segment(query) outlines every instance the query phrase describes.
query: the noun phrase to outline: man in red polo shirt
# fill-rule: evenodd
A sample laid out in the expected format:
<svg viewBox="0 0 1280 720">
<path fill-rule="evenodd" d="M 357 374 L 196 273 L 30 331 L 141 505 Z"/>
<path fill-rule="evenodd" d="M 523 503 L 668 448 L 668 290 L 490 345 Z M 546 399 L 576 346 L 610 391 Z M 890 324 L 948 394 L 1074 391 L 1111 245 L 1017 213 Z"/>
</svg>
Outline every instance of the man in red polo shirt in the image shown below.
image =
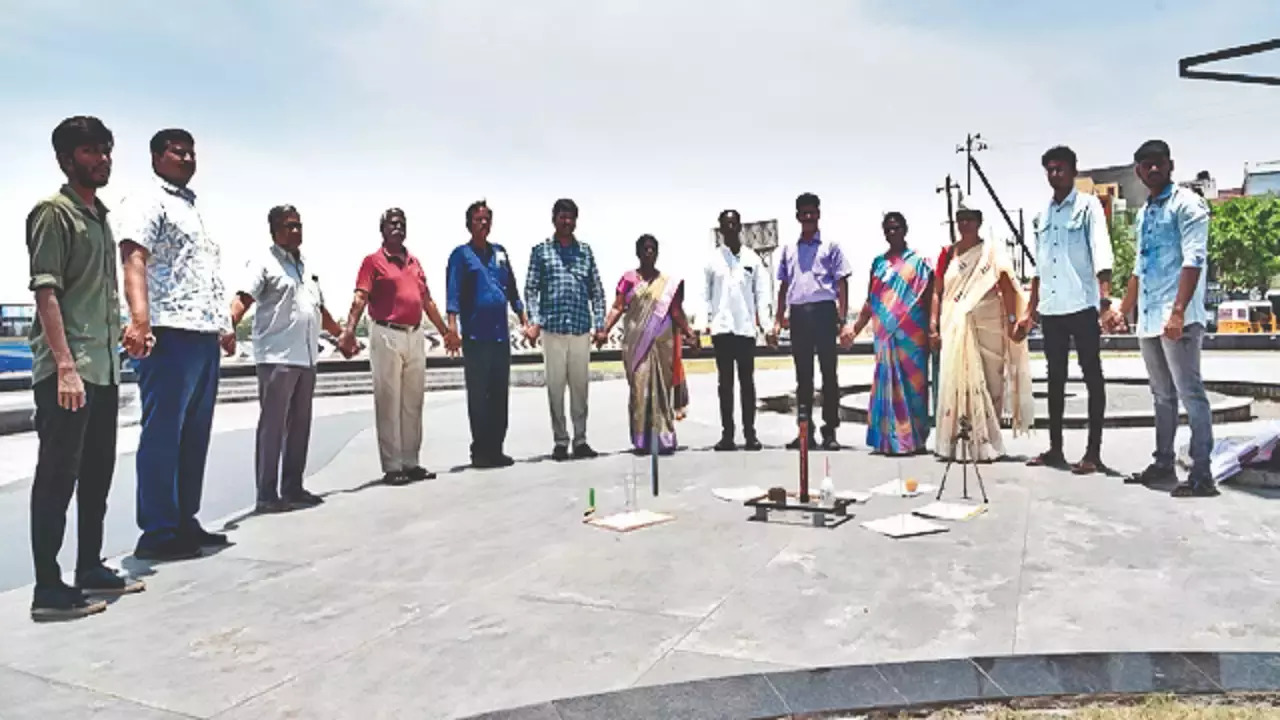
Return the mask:
<svg viewBox="0 0 1280 720">
<path fill-rule="evenodd" d="M 372 322 L 369 336 L 370 358 L 374 388 L 376 428 L 382 469 L 385 483 L 397 485 L 436 477 L 419 464 L 422 430 L 422 412 L 425 388 L 425 343 L 422 328 L 423 311 L 440 333 L 450 354 L 456 354 L 460 345 L 458 338 L 448 330 L 430 294 L 423 269 L 418 260 L 404 246 L 407 225 L 404 210 L 393 208 L 384 212 L 380 221 L 382 247 L 364 259 L 357 277 L 355 295 L 346 327 L 338 343 L 345 352 L 355 353 L 356 348 L 355 329 L 367 304 Z"/>
</svg>

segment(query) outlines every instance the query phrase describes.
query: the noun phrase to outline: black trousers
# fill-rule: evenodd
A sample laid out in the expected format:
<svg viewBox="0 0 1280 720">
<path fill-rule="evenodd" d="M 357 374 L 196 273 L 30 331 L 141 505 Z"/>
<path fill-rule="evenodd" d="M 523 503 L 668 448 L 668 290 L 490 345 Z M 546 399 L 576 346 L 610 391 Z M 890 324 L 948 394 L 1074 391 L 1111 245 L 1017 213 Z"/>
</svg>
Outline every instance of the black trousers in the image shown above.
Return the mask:
<svg viewBox="0 0 1280 720">
<path fill-rule="evenodd" d="M 470 450 L 473 458 L 493 457 L 502 453 L 508 428 L 508 410 L 511 355 L 509 342 L 463 339 L 464 374 L 472 441 Z"/>
<path fill-rule="evenodd" d="M 822 376 L 823 412 L 824 433 L 832 433 L 839 425 L 839 397 L 837 344 L 838 328 L 837 308 L 834 301 L 791 305 L 790 314 L 791 346 L 797 381 L 797 403 L 799 416 L 813 420 L 814 379 L 813 358 L 816 353 Z"/>
<path fill-rule="evenodd" d="M 1048 367 L 1048 405 L 1050 420 L 1051 449 L 1061 450 L 1063 445 L 1063 422 L 1069 355 L 1073 339 L 1088 393 L 1088 438 L 1086 456 L 1096 459 L 1100 451 L 1103 419 L 1106 405 L 1105 386 L 1100 355 L 1101 332 L 1098 311 L 1092 307 L 1069 315 L 1041 316 L 1043 345 Z"/>
<path fill-rule="evenodd" d="M 115 465 L 119 390 L 117 386 L 85 384 L 86 405 L 74 413 L 58 406 L 57 379 L 55 374 L 38 382 L 33 387 L 36 408 L 35 423 L 39 441 L 38 459 L 31 494 L 31 537 L 37 587 L 53 587 L 62 581 L 57 559 L 65 532 L 67 511 L 73 492 L 77 499 L 78 533 L 77 570 L 88 570 L 100 564 L 107 502 Z"/>
<path fill-rule="evenodd" d="M 732 438 L 735 432 L 734 415 L 734 390 L 735 368 L 738 376 L 744 438 L 750 439 L 755 437 L 756 396 L 754 382 L 754 360 L 756 345 L 755 338 L 726 333 L 713 336 L 712 340 L 718 377 L 718 387 L 723 438 Z"/>
</svg>

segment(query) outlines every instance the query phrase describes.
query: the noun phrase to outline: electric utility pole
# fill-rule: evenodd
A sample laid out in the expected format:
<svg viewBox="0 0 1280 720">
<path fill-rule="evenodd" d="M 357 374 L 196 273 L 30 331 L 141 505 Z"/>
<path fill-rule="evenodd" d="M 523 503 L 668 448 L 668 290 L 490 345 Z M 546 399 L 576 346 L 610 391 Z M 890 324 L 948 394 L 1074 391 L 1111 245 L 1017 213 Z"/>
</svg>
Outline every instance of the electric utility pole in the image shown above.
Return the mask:
<svg viewBox="0 0 1280 720">
<path fill-rule="evenodd" d="M 946 193 L 947 203 L 947 223 L 949 227 L 951 244 L 956 242 L 956 233 L 954 215 L 954 208 L 952 190 L 961 190 L 960 186 L 953 182 L 951 175 L 947 174 L 943 187 L 936 188 L 936 193 Z M 963 194 L 961 194 L 961 200 L 963 200 Z"/>
<path fill-rule="evenodd" d="M 966 157 L 967 178 L 965 192 L 972 196 L 972 164 L 970 161 L 973 153 L 988 149 L 989 146 L 982 140 L 980 133 L 972 133 L 967 135 L 965 142 L 961 145 L 957 145 L 956 149 L 956 153 L 964 153 Z"/>
</svg>

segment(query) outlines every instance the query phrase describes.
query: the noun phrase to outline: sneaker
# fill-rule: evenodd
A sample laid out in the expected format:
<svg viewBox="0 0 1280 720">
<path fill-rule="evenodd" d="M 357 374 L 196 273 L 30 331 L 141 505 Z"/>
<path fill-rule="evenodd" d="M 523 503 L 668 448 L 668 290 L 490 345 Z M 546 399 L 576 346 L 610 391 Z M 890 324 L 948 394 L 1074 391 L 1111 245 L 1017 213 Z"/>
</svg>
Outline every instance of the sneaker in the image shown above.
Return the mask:
<svg viewBox="0 0 1280 720">
<path fill-rule="evenodd" d="M 754 452 L 762 450 L 763 446 L 754 434 L 748 434 L 746 438 L 743 446 L 745 450 Z"/>
<path fill-rule="evenodd" d="M 283 497 L 284 501 L 289 504 L 301 507 L 314 507 L 322 504 L 325 502 L 323 498 L 307 491 L 303 490 L 295 494 L 290 494 Z"/>
<path fill-rule="evenodd" d="M 31 607 L 31 618 L 38 622 L 72 620 L 103 612 L 108 604 L 100 599 L 89 599 L 80 591 L 62 584 L 49 587 L 36 587 L 33 594 L 33 601 Z"/>
<path fill-rule="evenodd" d="M 573 452 L 573 457 L 576 459 L 591 459 L 599 457 L 599 454 L 585 442 L 574 447 Z"/>
<path fill-rule="evenodd" d="M 1131 484 L 1156 485 L 1176 481 L 1177 477 L 1175 469 L 1171 466 L 1161 466 L 1153 463 L 1140 473 L 1135 474 L 1125 477 L 1126 484 Z"/>
<path fill-rule="evenodd" d="M 421 466 L 414 466 L 406 470 L 405 473 L 411 480 L 416 481 L 431 480 L 436 478 L 436 474 Z"/>
<path fill-rule="evenodd" d="M 1212 481 L 1206 481 L 1193 483 L 1190 482 L 1178 484 L 1171 492 L 1171 496 L 1177 498 L 1184 498 L 1199 497 L 1203 498 L 1216 497 L 1221 494 Z"/>
<path fill-rule="evenodd" d="M 554 448 L 551 456 L 554 461 L 564 461 L 568 460 L 570 456 L 567 446 L 556 445 Z"/>
<path fill-rule="evenodd" d="M 173 538 L 152 546 L 138 546 L 134 552 L 134 557 L 141 560 L 164 562 L 197 558 L 203 555 L 202 547 L 193 540 L 187 539 Z"/>
<path fill-rule="evenodd" d="M 726 436 L 713 446 L 713 450 L 720 452 L 729 452 L 737 450 L 737 446 L 733 438 L 728 436 Z"/>
<path fill-rule="evenodd" d="M 96 567 L 76 572 L 76 587 L 84 593 L 120 595 L 142 592 L 145 588 L 145 583 L 140 579 L 123 576 L 104 565 L 100 564 Z"/>
</svg>

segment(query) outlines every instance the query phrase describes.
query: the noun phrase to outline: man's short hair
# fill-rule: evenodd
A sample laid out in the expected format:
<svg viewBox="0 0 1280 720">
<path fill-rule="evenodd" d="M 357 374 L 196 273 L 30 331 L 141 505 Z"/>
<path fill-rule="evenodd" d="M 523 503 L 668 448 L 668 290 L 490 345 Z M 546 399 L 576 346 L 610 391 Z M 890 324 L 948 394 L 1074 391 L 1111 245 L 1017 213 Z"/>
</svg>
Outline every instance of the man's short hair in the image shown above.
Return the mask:
<svg viewBox="0 0 1280 720">
<path fill-rule="evenodd" d="M 955 212 L 955 217 L 956 221 L 966 218 L 972 218 L 976 220 L 980 223 L 983 221 L 983 215 L 982 211 L 976 208 L 966 207 L 962 207 Z"/>
<path fill-rule="evenodd" d="M 1042 167 L 1046 168 L 1051 161 L 1058 161 L 1067 163 L 1073 171 L 1077 170 L 1077 157 L 1074 151 L 1065 145 L 1060 145 L 1051 148 L 1044 153 L 1041 160 Z"/>
<path fill-rule="evenodd" d="M 801 194 L 796 198 L 795 205 L 797 213 L 804 207 L 820 208 L 820 199 L 816 194 L 807 192 Z"/>
<path fill-rule="evenodd" d="M 274 206 L 269 210 L 268 217 L 269 229 L 273 236 L 279 228 L 280 224 L 285 217 L 291 214 L 295 215 L 299 214 L 295 206 L 287 204 Z"/>
<path fill-rule="evenodd" d="M 153 136 L 150 142 L 150 151 L 153 156 L 164 153 L 167 149 L 170 143 L 178 142 L 190 145 L 194 145 L 194 139 L 188 131 L 178 128 L 162 129 Z"/>
<path fill-rule="evenodd" d="M 574 218 L 578 217 L 579 211 L 578 207 L 572 199 L 564 198 L 558 200 L 553 204 L 552 215 L 554 217 L 561 213 L 570 213 Z"/>
<path fill-rule="evenodd" d="M 390 218 L 398 216 L 399 217 L 407 222 L 407 217 L 404 211 L 400 208 L 396 207 L 392 207 L 384 211 L 380 217 L 379 224 L 379 228 L 380 230 L 384 229 Z"/>
<path fill-rule="evenodd" d="M 1149 159 L 1162 158 L 1168 159 L 1171 158 L 1171 151 L 1169 146 L 1164 140 L 1153 139 L 1145 142 L 1136 150 L 1133 157 L 1137 164 Z"/>
<path fill-rule="evenodd" d="M 737 210 L 733 209 L 725 209 L 719 214 L 718 218 L 718 222 L 724 221 L 726 217 L 732 215 L 736 217 L 741 221 L 741 215 Z"/>
<path fill-rule="evenodd" d="M 487 200 L 479 200 L 470 204 L 466 210 L 466 227 L 469 231 L 474 214 L 481 209 L 485 209 L 489 210 L 492 218 L 492 211 L 487 204 Z"/>
<path fill-rule="evenodd" d="M 57 157 L 70 157 L 76 148 L 88 145 L 96 146 L 105 145 L 111 148 L 114 144 L 113 134 L 98 118 L 91 116 L 75 116 L 64 119 L 52 131 L 51 141 Z"/>
<path fill-rule="evenodd" d="M 908 231 L 908 224 L 904 214 L 899 211 L 887 211 L 882 218 L 882 227 L 891 220 L 896 220 L 902 227 L 904 233 Z"/>
</svg>

